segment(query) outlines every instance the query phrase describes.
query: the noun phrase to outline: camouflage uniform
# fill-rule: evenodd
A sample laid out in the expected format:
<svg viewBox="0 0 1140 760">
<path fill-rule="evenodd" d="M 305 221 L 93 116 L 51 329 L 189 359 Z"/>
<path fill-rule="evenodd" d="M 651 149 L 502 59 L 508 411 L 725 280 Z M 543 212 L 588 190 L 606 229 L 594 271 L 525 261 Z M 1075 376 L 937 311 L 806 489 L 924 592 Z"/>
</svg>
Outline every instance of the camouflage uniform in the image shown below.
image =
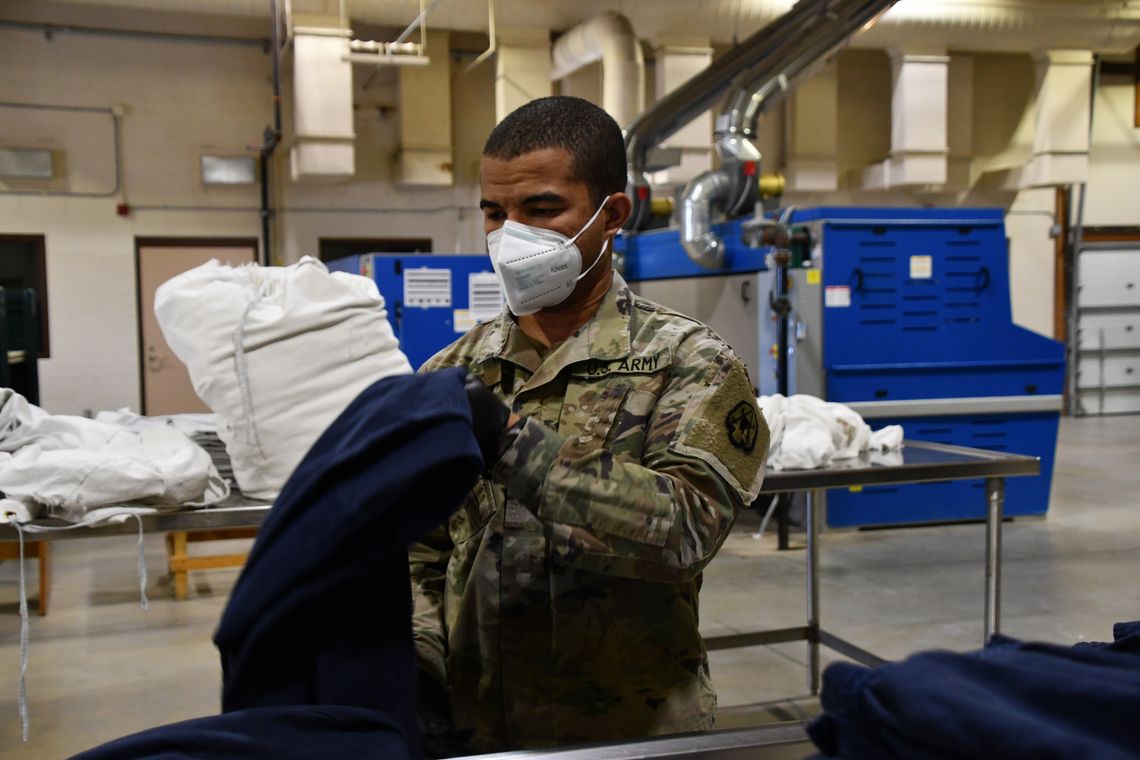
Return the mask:
<svg viewBox="0 0 1140 760">
<path fill-rule="evenodd" d="M 709 729 L 714 721 L 716 698 L 710 682 L 706 652 L 697 628 L 701 571 L 724 540 L 739 510 L 755 498 L 762 479 L 769 435 L 744 368 L 730 348 L 700 323 L 640 298 L 615 273 L 614 282 L 592 320 L 542 358 L 508 314 L 478 326 L 427 362 L 424 370 L 464 365 L 526 420 L 498 463 L 448 522 L 410 549 L 419 666 L 450 688 L 455 726 L 474 729 L 481 750 L 548 746 Z"/>
</svg>

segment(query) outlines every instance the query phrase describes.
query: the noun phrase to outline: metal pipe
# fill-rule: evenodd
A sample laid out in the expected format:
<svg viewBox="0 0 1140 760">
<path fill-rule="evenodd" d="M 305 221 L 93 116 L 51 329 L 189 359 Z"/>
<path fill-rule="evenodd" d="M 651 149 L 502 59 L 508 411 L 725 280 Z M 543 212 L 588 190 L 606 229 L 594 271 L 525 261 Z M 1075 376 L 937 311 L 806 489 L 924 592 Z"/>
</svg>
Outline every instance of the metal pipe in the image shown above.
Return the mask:
<svg viewBox="0 0 1140 760">
<path fill-rule="evenodd" d="M 680 86 L 655 102 L 625 128 L 628 182 L 634 207 L 625 229 L 634 230 L 643 228 L 649 217 L 650 194 L 647 173 L 649 151 L 716 103 L 724 94 L 737 74 L 748 67 L 792 28 L 808 16 L 810 2 L 799 2 L 783 16 L 752 34 L 741 43 Z"/>
<path fill-rule="evenodd" d="M 260 218 L 261 222 L 262 244 L 261 259 L 264 266 L 272 265 L 272 223 L 274 212 L 271 203 L 270 185 L 272 178 L 270 162 L 282 133 L 279 39 L 281 20 L 280 6 L 278 0 L 270 0 L 271 29 L 271 42 L 274 53 L 272 57 L 273 119 L 273 127 L 264 130 L 263 143 L 259 152 Z"/>
<path fill-rule="evenodd" d="M 724 244 L 712 229 L 712 213 L 714 208 L 737 208 L 754 200 L 758 191 L 756 176 L 759 167 L 760 153 L 750 140 L 730 137 L 717 143 L 717 152 L 723 163 L 720 168 L 702 173 L 689 182 L 683 190 L 681 199 L 680 240 L 683 248 L 691 260 L 707 268 L 714 269 L 723 266 Z M 750 164 L 752 171 L 745 169 Z"/>
<path fill-rule="evenodd" d="M 265 38 L 247 38 L 218 35 L 147 31 L 113 28 L 105 28 L 71 25 L 57 25 L 49 23 L 37 23 L 0 20 L 0 28 L 37 32 L 42 34 L 49 40 L 56 34 L 68 34 L 112 37 L 208 44 L 218 44 L 244 46 L 255 46 L 265 49 L 270 42 Z"/>
<path fill-rule="evenodd" d="M 272 60 L 273 109 L 274 121 L 274 131 L 279 138 L 282 130 L 281 95 L 280 57 L 275 54 Z M 280 8 L 278 0 L 271 0 L 271 9 L 273 24 L 271 40 L 275 53 L 279 50 L 280 41 L 279 37 L 280 31 Z"/>
<path fill-rule="evenodd" d="M 897 0 L 813 0 L 816 7 L 814 16 L 803 26 L 798 39 L 789 38 L 770 58 L 772 65 L 760 65 L 741 74 L 733 83 L 730 105 L 724 111 L 729 117 L 726 131 L 751 137 L 755 135 L 758 120 L 767 108 L 779 101 L 785 93 L 819 66 L 823 64 L 858 32 L 873 25 Z"/>
<path fill-rule="evenodd" d="M 779 304 L 777 311 L 778 316 L 777 327 L 777 379 L 778 393 L 786 397 L 790 394 L 790 382 L 788 365 L 790 344 L 789 333 L 790 311 L 790 303 L 788 299 L 788 270 L 790 262 L 790 251 L 783 250 L 776 253 L 775 293 L 774 302 Z"/>
<path fill-rule="evenodd" d="M 461 74 L 465 74 L 473 70 L 484 62 L 497 52 L 497 42 L 494 0 L 488 0 L 488 31 L 489 43 L 488 48 L 462 70 Z"/>
<path fill-rule="evenodd" d="M 454 205 L 408 208 L 370 207 L 299 207 L 283 206 L 277 209 L 284 213 L 393 215 L 404 214 L 412 215 L 433 214 L 458 211 L 462 208 Z M 256 206 L 220 206 L 164 204 L 131 204 L 131 212 L 177 212 L 210 213 L 216 212 L 231 213 L 258 213 L 260 209 Z"/>
<path fill-rule="evenodd" d="M 421 30 L 421 46 L 426 46 L 426 16 L 440 0 L 434 0 L 425 8 L 422 0 L 420 0 L 420 4 L 421 12 L 396 39 L 392 44 L 397 45 L 405 41 L 418 26 Z"/>
<path fill-rule="evenodd" d="M 705 266 L 719 267 L 724 257 L 714 255 L 724 247 L 711 231 L 711 216 L 714 208 L 721 208 L 729 218 L 750 212 L 759 195 L 758 181 L 760 154 L 753 142 L 761 114 L 781 98 L 794 84 L 893 4 L 896 0 L 802 0 L 790 12 L 772 24 L 786 30 L 786 34 L 772 41 L 771 46 L 758 52 L 755 60 L 732 80 L 730 95 L 716 125 L 715 148 L 723 163 L 719 169 L 699 175 L 682 192 L 682 206 L 688 213 L 682 214 L 680 236 L 682 246 L 691 259 Z M 720 193 L 710 195 L 708 202 L 693 203 L 689 195 L 701 192 L 711 184 L 718 188 Z M 783 21 L 802 7 L 808 15 L 794 15 L 794 21 Z M 786 338 L 786 320 L 780 324 Z M 786 356 L 781 354 L 780 360 L 786 363 Z"/>
<path fill-rule="evenodd" d="M 987 499 L 985 560 L 986 564 L 985 581 L 984 642 L 1000 631 L 1001 561 L 1001 538 L 1004 497 L 1004 478 L 986 478 L 985 487 Z"/>
<path fill-rule="evenodd" d="M 724 261 L 724 246 L 720 238 L 711 228 L 711 210 L 713 203 L 723 198 L 729 190 L 729 178 L 727 172 L 715 171 L 702 174 L 690 182 L 686 187 L 681 206 L 681 243 L 690 259 L 702 266 L 711 269 L 721 268 Z"/>
<path fill-rule="evenodd" d="M 100 192 L 44 191 L 0 191 L 0 195 L 7 196 L 98 198 L 113 197 L 119 195 L 122 186 L 121 153 L 121 136 L 120 111 L 116 108 L 24 103 L 4 101 L 0 103 L 0 107 L 18 109 L 59 111 L 66 112 L 108 114 L 112 121 L 114 180 L 111 190 Z"/>
<path fill-rule="evenodd" d="M 632 122 L 626 130 L 626 140 L 629 180 L 634 207 L 626 229 L 640 229 L 647 220 L 650 197 L 646 168 L 648 151 L 710 106 L 727 91 L 733 91 L 716 134 L 751 137 L 760 114 L 810 69 L 844 44 L 857 32 L 870 24 L 898 0 L 800 0 L 786 13 L 745 40 L 742 44 L 662 99 Z M 756 196 L 750 192 L 736 198 L 730 209 L 731 213 L 741 213 Z"/>
<path fill-rule="evenodd" d="M 809 689 L 812 695 L 818 694 L 820 673 L 819 636 L 821 621 L 819 583 L 819 531 L 821 515 L 820 509 L 824 498 L 822 490 L 811 490 L 806 493 L 805 527 L 806 531 L 807 569 L 806 577 L 807 595 L 807 623 L 809 631 L 808 651 L 809 661 L 808 673 Z"/>
<path fill-rule="evenodd" d="M 615 11 L 606 11 L 579 24 L 558 37 L 552 48 L 551 80 L 561 80 L 587 65 L 600 60 L 602 65 L 602 108 L 620 124 L 626 123 L 643 110 L 644 100 L 645 69 L 641 45 L 628 19 Z"/>
</svg>

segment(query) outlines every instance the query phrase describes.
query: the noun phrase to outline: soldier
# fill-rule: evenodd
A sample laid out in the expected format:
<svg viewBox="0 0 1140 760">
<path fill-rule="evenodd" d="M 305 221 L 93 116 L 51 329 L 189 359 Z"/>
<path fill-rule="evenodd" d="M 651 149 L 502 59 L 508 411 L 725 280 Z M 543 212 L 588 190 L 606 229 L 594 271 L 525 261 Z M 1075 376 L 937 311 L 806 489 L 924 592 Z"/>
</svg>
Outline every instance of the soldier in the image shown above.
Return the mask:
<svg viewBox="0 0 1140 760">
<path fill-rule="evenodd" d="M 488 137 L 481 163 L 481 193 L 488 247 L 510 311 L 476 327 L 424 364 L 426 370 L 458 365 L 469 369 L 475 430 L 486 460 L 486 474 L 448 523 L 412 547 L 410 557 L 415 607 L 414 628 L 423 695 L 447 694 L 454 726 L 473 731 L 475 748 L 486 751 L 614 740 L 708 729 L 714 724 L 716 700 L 697 620 L 701 572 L 725 539 L 738 512 L 758 496 L 769 436 L 744 367 L 731 349 L 703 324 L 634 295 L 612 267 L 612 241 L 632 210 L 625 188 L 625 151 L 620 127 L 605 112 L 584 100 L 556 96 L 530 102 L 506 117 Z"/>
</svg>

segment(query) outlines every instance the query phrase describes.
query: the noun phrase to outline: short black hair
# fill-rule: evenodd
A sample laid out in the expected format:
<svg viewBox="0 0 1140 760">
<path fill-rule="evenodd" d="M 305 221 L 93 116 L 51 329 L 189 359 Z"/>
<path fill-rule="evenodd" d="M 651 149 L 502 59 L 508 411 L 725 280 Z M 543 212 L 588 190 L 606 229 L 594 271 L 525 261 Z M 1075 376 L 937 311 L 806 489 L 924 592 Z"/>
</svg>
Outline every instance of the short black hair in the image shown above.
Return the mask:
<svg viewBox="0 0 1140 760">
<path fill-rule="evenodd" d="M 550 96 L 530 101 L 509 114 L 492 131 L 484 147 L 483 155 L 492 158 L 509 160 L 536 150 L 558 148 L 566 150 L 572 158 L 571 178 L 585 183 L 594 203 L 598 205 L 609 195 L 624 191 L 626 186 L 626 154 L 621 128 L 613 118 L 601 108 L 581 98 L 566 96 Z"/>
</svg>

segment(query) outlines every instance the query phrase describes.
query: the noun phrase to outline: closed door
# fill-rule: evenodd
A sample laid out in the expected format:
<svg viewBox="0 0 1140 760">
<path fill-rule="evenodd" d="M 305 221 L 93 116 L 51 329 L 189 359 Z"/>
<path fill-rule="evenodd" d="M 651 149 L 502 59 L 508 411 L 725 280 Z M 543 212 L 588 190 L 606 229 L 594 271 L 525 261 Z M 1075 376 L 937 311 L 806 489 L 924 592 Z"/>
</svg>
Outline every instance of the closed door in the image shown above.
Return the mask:
<svg viewBox="0 0 1140 760">
<path fill-rule="evenodd" d="M 186 367 L 174 354 L 165 340 L 154 314 L 154 300 L 157 287 L 173 277 L 213 259 L 232 265 L 256 261 L 257 241 L 242 242 L 226 241 L 217 243 L 194 241 L 179 242 L 175 241 L 150 242 L 139 240 L 137 246 L 137 265 L 139 289 L 139 311 L 141 346 L 143 413 L 149 415 L 161 415 L 210 411 L 194 391 Z"/>
</svg>

